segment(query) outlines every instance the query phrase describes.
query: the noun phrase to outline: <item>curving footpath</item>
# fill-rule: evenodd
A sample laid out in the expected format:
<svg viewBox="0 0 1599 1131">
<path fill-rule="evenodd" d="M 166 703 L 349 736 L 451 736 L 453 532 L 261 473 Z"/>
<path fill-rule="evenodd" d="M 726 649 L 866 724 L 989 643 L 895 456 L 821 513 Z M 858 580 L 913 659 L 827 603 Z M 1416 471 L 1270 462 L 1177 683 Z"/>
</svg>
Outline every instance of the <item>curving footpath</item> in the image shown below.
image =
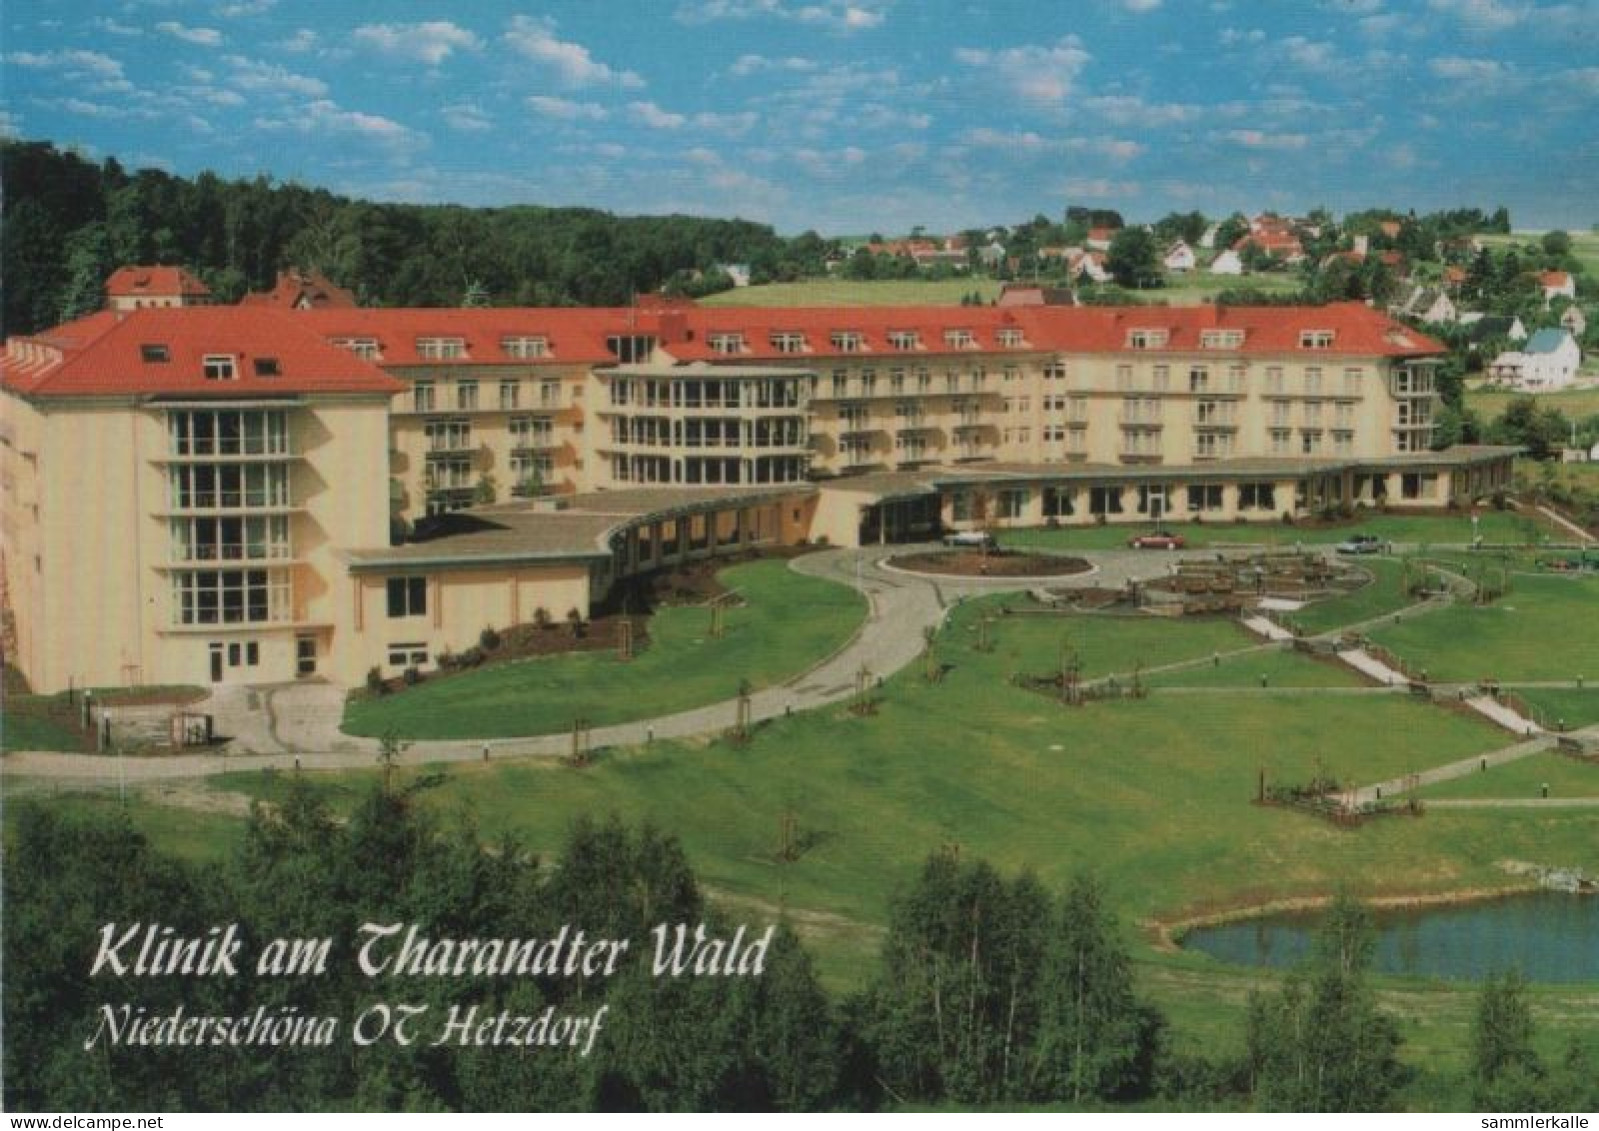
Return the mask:
<svg viewBox="0 0 1599 1131">
<path fill-rule="evenodd" d="M 378 740 L 348 736 L 339 731 L 343 692 L 326 684 L 230 690 L 217 700 L 224 732 L 249 737 L 239 744 L 265 752 L 139 757 L 18 751 L 0 760 L 0 774 L 108 784 L 165 781 L 265 769 L 327 770 L 372 767 L 380 750 Z M 751 696 L 751 720 L 758 722 L 843 701 L 853 693 L 861 667 L 882 679 L 912 664 L 923 651 L 923 629 L 941 624 L 949 609 L 965 596 L 1026 588 L 1035 583 L 1020 579 L 933 578 L 884 568 L 884 559 L 925 547 L 902 546 L 828 550 L 793 559 L 790 569 L 860 589 L 870 605 L 867 617 L 844 647 L 815 666 Z M 722 733 L 734 725 L 738 701 L 730 699 L 670 715 L 595 728 L 589 734 L 590 751 Z M 399 762 L 410 765 L 483 760 L 486 748 L 491 759 L 564 756 L 572 749 L 569 731 L 525 738 L 464 741 L 419 741 L 406 744 Z M 1101 567 L 1093 573 L 1049 580 L 1053 586 L 1084 582 L 1117 585 L 1130 578 L 1157 576 L 1168 569 L 1167 559 L 1141 552 L 1083 553 Z"/>
</svg>

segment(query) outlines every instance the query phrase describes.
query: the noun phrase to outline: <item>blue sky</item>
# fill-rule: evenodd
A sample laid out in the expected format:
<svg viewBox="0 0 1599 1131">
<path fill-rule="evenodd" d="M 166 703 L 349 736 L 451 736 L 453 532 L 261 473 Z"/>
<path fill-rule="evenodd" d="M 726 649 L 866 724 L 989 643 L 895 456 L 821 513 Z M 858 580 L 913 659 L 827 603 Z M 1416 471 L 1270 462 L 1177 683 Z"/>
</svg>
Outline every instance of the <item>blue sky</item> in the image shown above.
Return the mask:
<svg viewBox="0 0 1599 1131">
<path fill-rule="evenodd" d="M 229 177 L 264 173 L 370 198 L 432 202 L 586 204 L 628 213 L 678 211 L 761 219 L 786 233 L 945 230 L 1059 214 L 1067 202 L 1113 207 L 1147 220 L 1171 210 L 1228 211 L 1509 205 L 1518 227 L 1586 227 L 1599 221 L 1599 0 L 792 0 L 673 0 L 549 3 L 304 0 L 8 0 L 4 12 L 2 131 L 188 175 L 209 168 Z"/>
</svg>

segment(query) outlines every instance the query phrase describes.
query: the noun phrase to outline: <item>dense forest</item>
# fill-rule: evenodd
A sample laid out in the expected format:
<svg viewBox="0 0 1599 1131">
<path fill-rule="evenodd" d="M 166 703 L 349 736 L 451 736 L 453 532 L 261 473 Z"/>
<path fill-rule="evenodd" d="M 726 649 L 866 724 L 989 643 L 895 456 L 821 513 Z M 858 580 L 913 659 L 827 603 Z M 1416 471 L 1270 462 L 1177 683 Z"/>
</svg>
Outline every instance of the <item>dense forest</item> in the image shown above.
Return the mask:
<svg viewBox="0 0 1599 1131">
<path fill-rule="evenodd" d="M 592 209 L 525 206 L 494 208 L 372 203 L 261 176 L 230 182 L 206 171 L 191 179 L 148 168 L 130 174 L 113 158 L 97 165 L 45 142 L 9 141 L 0 146 L 0 181 L 5 187 L 0 266 L 5 279 L 4 328 L 7 334 L 31 332 L 99 307 L 104 279 L 119 265 L 167 263 L 191 267 L 224 303 L 272 285 L 277 270 L 287 266 L 319 269 L 372 305 L 460 305 L 472 301 L 522 305 L 624 305 L 634 294 L 670 286 L 689 293 L 718 286 L 717 264 L 747 263 L 756 282 L 821 274 L 828 244 L 812 232 L 786 240 L 762 224 L 678 215 L 623 217 Z"/>
<path fill-rule="evenodd" d="M 1140 994 L 1124 936 L 1095 881 L 1079 876 L 1058 896 L 1027 873 L 1007 879 L 985 864 L 938 851 L 893 906 L 878 972 L 861 991 L 841 998 L 824 990 L 797 935 L 779 923 L 759 976 L 654 976 L 651 931 L 657 924 L 703 924 L 727 938 L 735 927 L 707 901 L 677 840 L 652 829 L 578 819 L 553 866 L 508 837 L 487 844 L 467 820 L 440 820 L 419 799 L 438 780 L 385 781 L 338 815 L 296 775 L 272 804 L 256 803 L 237 849 L 221 862 L 199 867 L 157 851 L 121 812 L 70 815 L 24 800 L 9 812 L 4 862 L 4 1104 L 8 1110 L 813 1110 L 992 1105 L 1218 1107 L 1300 1111 L 1377 1110 L 1395 1103 L 1406 1080 L 1397 1026 L 1367 982 L 1372 935 L 1368 912 L 1352 900 L 1334 902 L 1315 958 L 1276 989 L 1254 993 L 1234 1049 L 1192 1050 Z M 1488 1110 L 1591 1109 L 1598 1098 L 1592 1051 L 1576 1043 L 1555 1063 L 1541 1059 L 1521 983 L 1500 978 L 1484 989 L 1460 1097 Z M 396 972 L 397 945 L 371 974 L 356 953 L 364 924 L 409 924 L 426 940 L 550 939 L 581 930 L 589 940 L 631 940 L 636 953 L 613 970 L 546 969 L 520 973 Z M 326 1044 L 128 1044 L 108 1039 L 104 1011 L 127 1005 L 158 1019 L 216 1017 L 336 1018 Z M 107 923 L 198 939 L 234 923 L 243 938 L 236 973 L 138 974 L 133 943 L 96 975 Z M 478 1006 L 476 1017 L 597 1017 L 592 1048 L 477 1044 L 443 1028 L 451 1007 Z M 256 962 L 276 939 L 331 940 L 323 973 L 261 973 Z M 430 1007 L 405 1045 L 368 1021 L 359 1041 L 355 1021 L 377 1005 Z"/>
</svg>

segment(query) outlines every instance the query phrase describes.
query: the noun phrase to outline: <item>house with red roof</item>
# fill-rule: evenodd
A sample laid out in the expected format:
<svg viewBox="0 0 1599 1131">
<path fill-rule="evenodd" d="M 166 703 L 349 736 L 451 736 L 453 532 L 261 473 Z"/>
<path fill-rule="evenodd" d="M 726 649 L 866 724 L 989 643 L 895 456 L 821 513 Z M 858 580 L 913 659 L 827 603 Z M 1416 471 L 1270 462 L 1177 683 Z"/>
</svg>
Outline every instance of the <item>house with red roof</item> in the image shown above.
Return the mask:
<svg viewBox="0 0 1599 1131">
<path fill-rule="evenodd" d="M 107 309 L 126 310 L 206 305 L 214 301 L 212 293 L 206 284 L 185 268 L 172 266 L 125 266 L 116 270 L 107 280 L 104 288 Z"/>
<path fill-rule="evenodd" d="M 353 292 L 334 283 L 318 269 L 292 268 L 278 272 L 275 285 L 270 291 L 249 293 L 241 299 L 241 305 L 260 305 L 301 310 L 334 307 L 356 307 L 358 303 Z"/>
<path fill-rule="evenodd" d="M 1569 272 L 1562 270 L 1552 270 L 1539 273 L 1538 281 L 1543 293 L 1546 305 L 1557 297 L 1575 299 L 1576 291 L 1574 278 Z"/>
</svg>

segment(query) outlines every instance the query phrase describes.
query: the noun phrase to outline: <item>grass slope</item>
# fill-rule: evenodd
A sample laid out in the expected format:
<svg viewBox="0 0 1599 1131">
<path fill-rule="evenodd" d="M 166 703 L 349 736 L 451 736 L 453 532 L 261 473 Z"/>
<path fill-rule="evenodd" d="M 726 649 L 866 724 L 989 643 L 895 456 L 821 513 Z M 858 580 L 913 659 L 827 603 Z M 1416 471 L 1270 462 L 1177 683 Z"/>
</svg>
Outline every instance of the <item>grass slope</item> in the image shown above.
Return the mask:
<svg viewBox="0 0 1599 1131">
<path fill-rule="evenodd" d="M 796 573 L 783 561 L 763 561 L 730 567 L 719 575 L 724 585 L 739 592 L 746 604 L 727 610 L 724 637 L 709 637 L 710 612 L 703 608 L 665 608 L 650 621 L 651 645 L 632 661 L 624 662 L 609 653 L 586 653 L 516 661 L 431 680 L 387 697 L 352 697 L 343 724 L 349 733 L 376 737 L 392 730 L 405 739 L 494 738 L 555 732 L 568 728 L 579 715 L 597 726 L 667 714 L 734 697 L 741 679 L 747 679 L 758 689 L 797 674 L 842 646 L 862 621 L 865 604 L 853 589 Z"/>
</svg>

